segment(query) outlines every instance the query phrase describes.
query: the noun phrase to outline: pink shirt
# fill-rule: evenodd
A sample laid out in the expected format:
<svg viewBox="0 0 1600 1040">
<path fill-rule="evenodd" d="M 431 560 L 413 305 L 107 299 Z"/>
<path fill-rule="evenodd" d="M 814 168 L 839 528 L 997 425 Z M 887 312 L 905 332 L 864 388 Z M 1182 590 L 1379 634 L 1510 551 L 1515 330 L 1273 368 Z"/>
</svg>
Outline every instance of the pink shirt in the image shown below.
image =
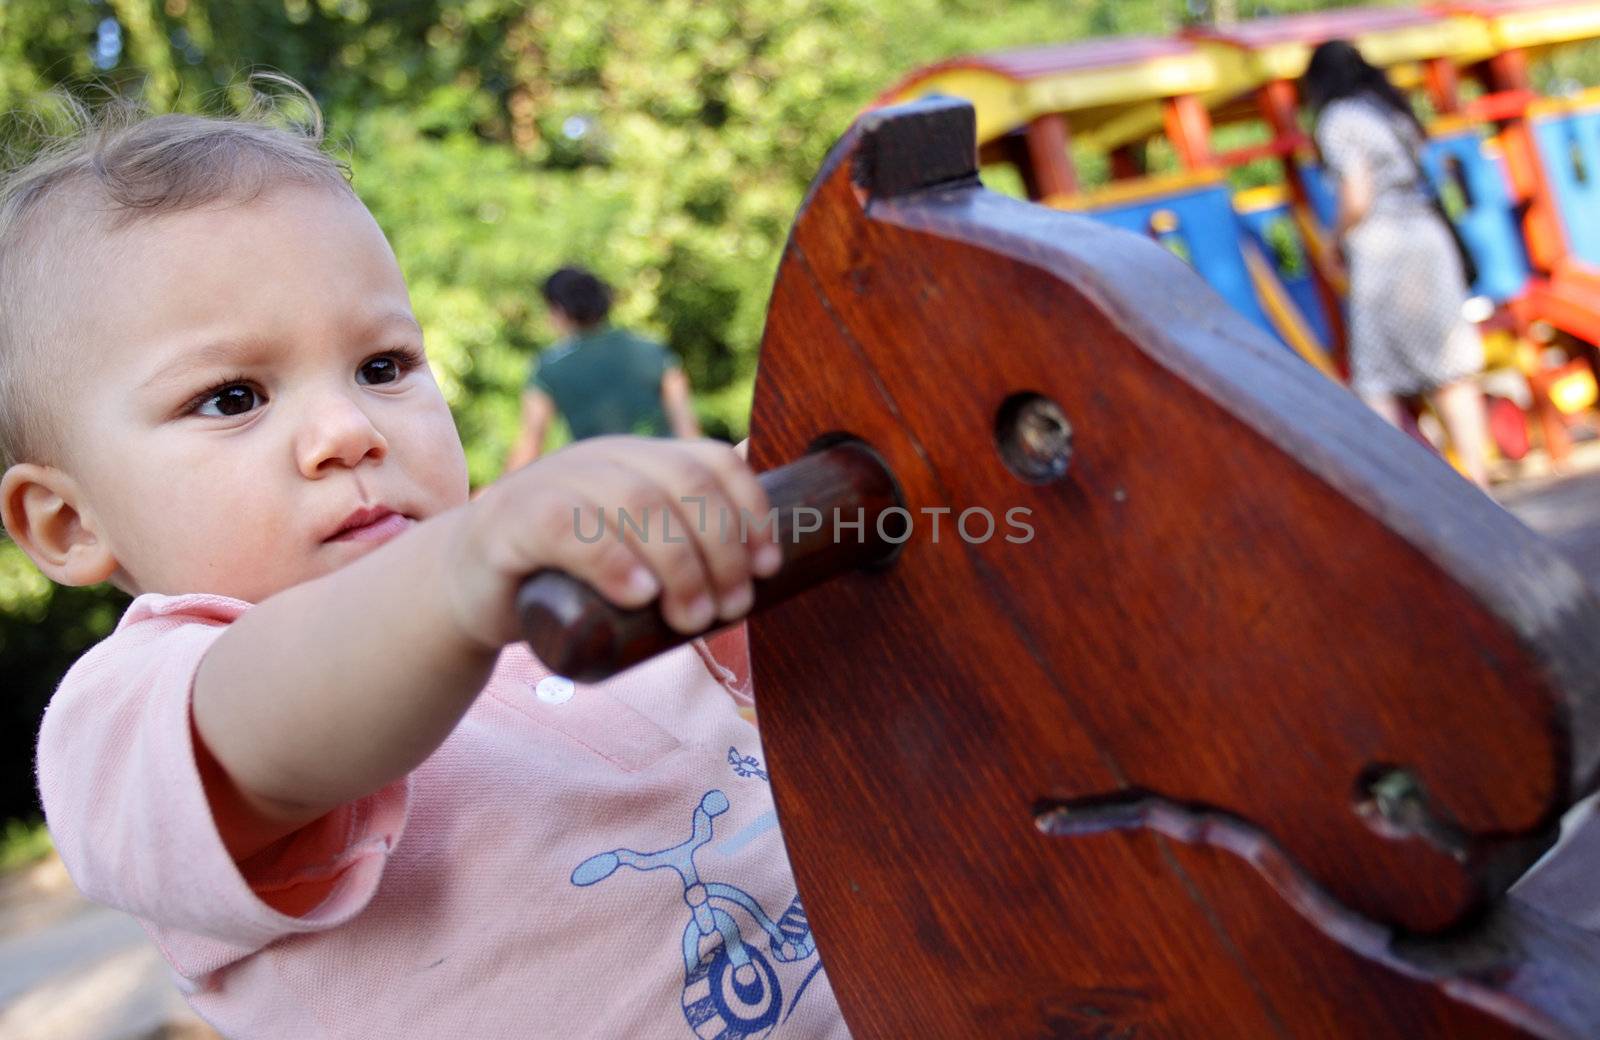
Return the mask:
<svg viewBox="0 0 1600 1040">
<path fill-rule="evenodd" d="M 134 602 L 114 633 L 75 664 L 48 707 L 39 739 L 40 787 L 52 835 L 76 883 L 89 897 L 138 916 L 165 955 L 194 1008 L 226 1035 L 239 1037 L 612 1038 L 842 1038 L 848 1035 L 815 951 L 782 846 L 756 730 L 737 710 L 747 692 L 703 643 L 667 655 L 601 685 L 574 685 L 549 673 L 521 645 L 506 649 L 484 691 L 447 741 L 413 774 L 236 865 L 224 850 L 194 763 L 189 697 L 198 664 L 212 641 L 250 605 L 220 596 L 143 596 Z"/>
</svg>

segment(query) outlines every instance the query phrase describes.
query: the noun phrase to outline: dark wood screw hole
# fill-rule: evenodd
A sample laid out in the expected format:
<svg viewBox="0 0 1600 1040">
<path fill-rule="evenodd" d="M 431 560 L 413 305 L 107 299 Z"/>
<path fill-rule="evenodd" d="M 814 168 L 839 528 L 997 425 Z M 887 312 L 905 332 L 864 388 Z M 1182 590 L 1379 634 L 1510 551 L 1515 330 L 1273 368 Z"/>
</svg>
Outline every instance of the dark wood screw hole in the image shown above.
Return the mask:
<svg viewBox="0 0 1600 1040">
<path fill-rule="evenodd" d="M 1035 392 L 1021 392 L 1009 396 L 998 409 L 995 428 L 996 446 L 1007 468 L 1022 481 L 1035 484 L 1050 483 L 1066 474 L 1072 454 L 1072 427 L 1060 405 L 1049 398 Z"/>
</svg>

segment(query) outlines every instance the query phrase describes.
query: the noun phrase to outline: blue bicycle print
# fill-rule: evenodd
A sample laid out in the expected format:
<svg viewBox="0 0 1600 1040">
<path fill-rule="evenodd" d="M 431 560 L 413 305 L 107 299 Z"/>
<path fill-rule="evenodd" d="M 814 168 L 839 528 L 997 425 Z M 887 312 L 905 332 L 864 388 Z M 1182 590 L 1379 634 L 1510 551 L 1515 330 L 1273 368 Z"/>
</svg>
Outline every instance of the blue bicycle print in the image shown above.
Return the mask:
<svg viewBox="0 0 1600 1040">
<path fill-rule="evenodd" d="M 784 964 L 813 957 L 816 947 L 798 895 L 775 922 L 751 895 L 732 885 L 702 881 L 694 858 L 697 851 L 713 839 L 714 819 L 728 811 L 730 804 L 722 790 L 707 791 L 694 810 L 691 837 L 674 847 L 649 853 L 620 848 L 589 857 L 574 869 L 570 881 L 581 888 L 596 884 L 625 866 L 642 872 L 662 869 L 675 871 L 683 885 L 682 897 L 691 917 L 682 939 L 685 971 L 682 1005 L 690 1029 L 703 1040 L 760 1040 L 783 1018 L 784 1002 L 778 975 L 764 953 L 746 943 L 731 911 L 742 911 L 768 935 L 770 958 Z M 815 967 L 791 1000 L 791 1007 L 815 973 Z"/>
<path fill-rule="evenodd" d="M 735 746 L 730 746 L 728 753 L 728 763 L 736 775 L 742 778 L 755 778 L 765 781 L 769 780 L 768 774 L 761 766 L 760 760 L 753 756 L 742 754 Z"/>
</svg>

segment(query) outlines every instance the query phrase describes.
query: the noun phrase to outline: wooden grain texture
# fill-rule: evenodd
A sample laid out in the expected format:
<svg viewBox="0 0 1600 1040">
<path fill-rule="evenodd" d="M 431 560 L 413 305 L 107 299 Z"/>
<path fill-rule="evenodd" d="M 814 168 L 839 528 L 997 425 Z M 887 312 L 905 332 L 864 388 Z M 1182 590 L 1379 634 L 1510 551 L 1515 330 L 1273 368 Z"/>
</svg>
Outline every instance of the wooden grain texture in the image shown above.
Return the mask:
<svg viewBox="0 0 1600 1040">
<path fill-rule="evenodd" d="M 824 435 L 850 434 L 873 446 L 889 465 L 918 524 L 894 567 L 821 586 L 753 620 L 752 651 L 766 748 L 790 856 L 834 987 L 857 1036 L 1521 1036 L 1509 1025 L 1334 940 L 1343 921 L 1370 922 L 1365 941 L 1383 943 L 1392 930 L 1464 929 L 1544 845 L 1560 812 L 1595 781 L 1600 604 L 1559 556 L 1445 467 L 1243 322 L 1187 268 L 1159 247 L 1092 222 L 984 193 L 972 169 L 969 109 L 936 101 L 866 116 L 830 155 L 798 218 L 775 284 L 756 387 L 750 455 L 759 468 L 791 460 Z M 1071 468 L 1057 483 L 1027 485 L 1008 472 L 995 449 L 996 412 L 1019 391 L 1058 401 L 1074 429 Z M 1413 774 L 1459 848 L 1379 834 L 1356 810 L 1358 780 L 1385 765 Z M 1114 808 L 1134 797 L 1204 815 L 1216 844 L 1178 842 L 1140 825 L 1052 838 L 1034 823 L 1041 807 Z M 1271 839 L 1293 890 L 1317 894 L 1339 913 L 1305 916 L 1234 850 L 1228 821 Z M 952 528 L 955 513 L 1028 508 L 1033 540 L 967 542 Z M 1501 993 L 1497 1013 L 1521 1019 L 1527 1035 L 1563 1035 L 1561 1021 Z M 936 541 L 925 508 L 949 508 Z"/>
</svg>

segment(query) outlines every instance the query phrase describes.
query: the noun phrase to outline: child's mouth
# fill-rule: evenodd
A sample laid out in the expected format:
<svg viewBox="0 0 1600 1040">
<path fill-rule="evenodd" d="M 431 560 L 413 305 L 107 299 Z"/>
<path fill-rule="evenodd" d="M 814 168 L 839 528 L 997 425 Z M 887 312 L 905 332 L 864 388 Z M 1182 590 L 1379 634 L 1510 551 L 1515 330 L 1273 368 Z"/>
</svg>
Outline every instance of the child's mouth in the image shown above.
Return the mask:
<svg viewBox="0 0 1600 1040">
<path fill-rule="evenodd" d="M 413 522 L 409 517 L 386 508 L 363 509 L 351 515 L 340 529 L 325 541 L 331 542 L 354 541 L 384 541 L 406 530 Z"/>
</svg>

